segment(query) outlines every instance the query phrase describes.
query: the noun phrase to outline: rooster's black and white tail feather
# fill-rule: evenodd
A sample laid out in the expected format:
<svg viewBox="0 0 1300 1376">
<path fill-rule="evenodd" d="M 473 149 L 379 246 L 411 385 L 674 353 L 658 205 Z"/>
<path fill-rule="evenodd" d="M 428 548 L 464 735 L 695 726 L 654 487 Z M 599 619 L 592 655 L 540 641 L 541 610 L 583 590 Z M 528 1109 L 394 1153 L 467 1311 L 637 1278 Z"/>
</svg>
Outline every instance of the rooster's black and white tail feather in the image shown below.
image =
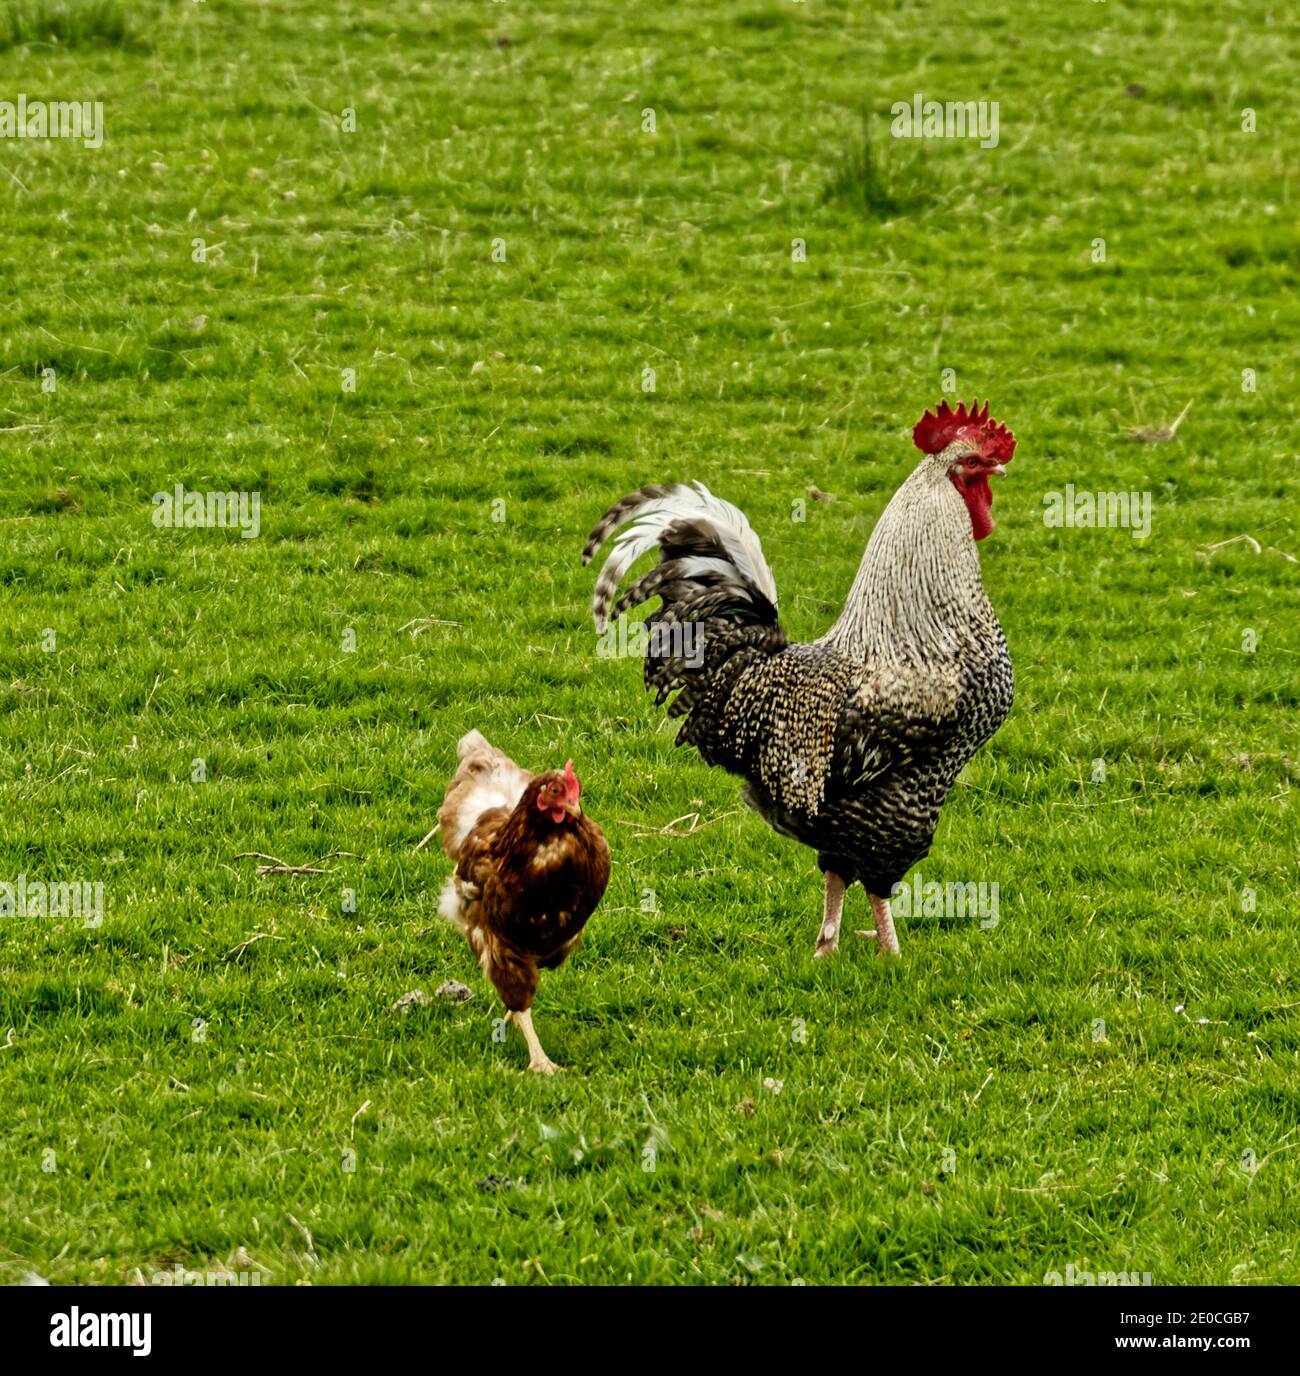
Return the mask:
<svg viewBox="0 0 1300 1376">
<path fill-rule="evenodd" d="M 657 596 L 663 605 L 646 618 L 645 682 L 660 704 L 677 691 L 668 714 L 687 717 L 677 742 L 697 744 L 709 759 L 717 754 L 705 741 L 719 718 L 708 708 L 724 701 L 746 667 L 781 651 L 788 642 L 778 619 L 776 585 L 759 540 L 741 511 L 699 484 L 649 485 L 615 503 L 595 526 L 583 551 L 583 562 L 588 563 L 610 535 L 623 526 L 597 580 L 592 609 L 598 632 L 604 633 L 611 620 Z M 661 559 L 613 602 L 624 576 L 640 556 L 657 548 Z"/>
<path fill-rule="evenodd" d="M 725 604 L 734 603 L 734 614 L 753 620 L 775 622 L 777 601 L 775 581 L 763 555 L 761 543 L 740 509 L 713 495 L 702 482 L 690 484 L 649 485 L 613 504 L 592 530 L 583 552 L 583 564 L 589 562 L 612 532 L 623 526 L 599 575 L 592 600 L 597 631 L 604 632 L 610 619 L 658 594 L 669 608 L 680 598 L 693 603 L 692 593 L 713 594 L 700 605 L 705 615 L 725 614 Z M 630 588 L 611 611 L 611 603 L 626 573 L 640 556 L 658 546 L 662 562 Z"/>
</svg>

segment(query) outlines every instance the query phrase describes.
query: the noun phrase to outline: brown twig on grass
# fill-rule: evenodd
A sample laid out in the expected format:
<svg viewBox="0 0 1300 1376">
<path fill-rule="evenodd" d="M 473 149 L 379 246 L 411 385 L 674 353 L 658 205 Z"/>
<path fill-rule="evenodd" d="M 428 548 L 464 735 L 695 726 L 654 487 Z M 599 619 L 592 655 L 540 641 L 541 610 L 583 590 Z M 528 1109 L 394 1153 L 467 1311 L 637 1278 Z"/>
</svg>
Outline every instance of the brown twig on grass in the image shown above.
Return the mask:
<svg viewBox="0 0 1300 1376">
<path fill-rule="evenodd" d="M 614 818 L 616 824 L 631 827 L 644 833 L 683 838 L 688 837 L 731 816 L 739 815 L 743 809 L 735 809 L 701 823 L 699 811 L 681 815 L 660 827 Z M 689 820 L 691 824 L 686 830 L 676 829 L 676 823 Z"/>
<path fill-rule="evenodd" d="M 1171 441 L 1176 435 L 1178 429 L 1193 403 L 1190 399 L 1178 416 L 1169 426 L 1152 428 L 1138 427 L 1131 430 L 1126 437 L 1129 441 L 1151 443 L 1166 442 Z"/>
<path fill-rule="evenodd" d="M 261 940 L 266 939 L 284 940 L 285 938 L 273 937 L 266 933 L 254 933 L 254 934 L 227 952 L 225 959 L 229 960 L 232 956 L 237 962 L 252 945 Z"/>
<path fill-rule="evenodd" d="M 1196 552 L 1203 557 L 1209 558 L 1214 552 L 1237 543 L 1244 542 L 1250 546 L 1254 553 L 1258 554 L 1262 552 L 1262 548 L 1258 541 L 1251 535 L 1243 533 L 1231 538 L 1208 545 Z"/>
<path fill-rule="evenodd" d="M 433 626 L 440 626 L 461 627 L 463 623 L 456 621 L 430 617 L 418 617 L 404 624 L 396 633 L 400 634 L 408 629 L 413 627 L 410 638 L 415 639 L 423 632 Z"/>
<path fill-rule="evenodd" d="M 333 851 L 319 857 L 306 865 L 291 865 L 274 856 L 259 852 L 246 852 L 237 854 L 232 858 L 255 858 L 271 861 L 271 864 L 258 866 L 256 872 L 259 877 L 274 874 L 326 874 L 332 871 L 318 868 L 320 861 L 338 857 L 354 858 L 361 860 L 365 858 L 354 853 L 341 851 Z"/>
<path fill-rule="evenodd" d="M 1258 540 L 1249 534 L 1243 533 L 1233 537 L 1205 546 L 1196 551 L 1196 556 L 1208 560 L 1219 550 L 1244 541 L 1256 555 L 1266 552 Z M 1296 557 L 1275 546 L 1267 546 L 1267 552 L 1278 556 L 1291 563 L 1300 563 Z"/>
<path fill-rule="evenodd" d="M 292 1214 L 287 1214 L 288 1220 L 301 1234 L 305 1242 L 307 1250 L 306 1254 L 309 1261 L 313 1266 L 319 1266 L 320 1262 L 315 1250 L 313 1237 L 309 1229 Z"/>
</svg>

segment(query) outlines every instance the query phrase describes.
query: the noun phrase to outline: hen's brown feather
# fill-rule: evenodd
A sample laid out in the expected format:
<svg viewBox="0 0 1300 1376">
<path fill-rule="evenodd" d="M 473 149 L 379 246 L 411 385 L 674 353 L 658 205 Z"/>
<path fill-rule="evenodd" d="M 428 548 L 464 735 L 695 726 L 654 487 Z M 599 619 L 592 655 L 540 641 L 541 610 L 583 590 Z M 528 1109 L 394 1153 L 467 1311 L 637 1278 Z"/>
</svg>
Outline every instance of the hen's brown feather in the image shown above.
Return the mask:
<svg viewBox="0 0 1300 1376">
<path fill-rule="evenodd" d="M 578 947 L 585 925 L 607 887 L 610 870 L 609 849 L 600 828 L 586 816 L 569 817 L 558 823 L 537 803 L 544 786 L 562 776 L 556 770 L 532 777 L 476 734 L 468 749 L 462 741 L 462 764 L 448 788 L 440 819 L 444 820 L 444 845 L 457 864 L 443 896 L 442 912 L 460 926 L 486 973 L 511 1012 L 528 1010 L 536 993 L 540 968 L 557 968 Z M 524 784 L 514 806 L 490 806 L 468 820 L 476 801 L 488 799 L 503 779 Z"/>
</svg>

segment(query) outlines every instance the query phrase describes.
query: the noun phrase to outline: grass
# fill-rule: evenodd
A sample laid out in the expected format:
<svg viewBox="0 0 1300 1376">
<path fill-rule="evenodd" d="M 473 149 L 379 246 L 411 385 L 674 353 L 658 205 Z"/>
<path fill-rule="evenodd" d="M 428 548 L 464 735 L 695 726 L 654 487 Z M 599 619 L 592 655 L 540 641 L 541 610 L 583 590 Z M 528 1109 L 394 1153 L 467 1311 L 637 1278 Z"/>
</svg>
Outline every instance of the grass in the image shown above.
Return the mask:
<svg viewBox="0 0 1300 1376">
<path fill-rule="evenodd" d="M 45 46 L 88 47 L 103 45 L 144 46 L 126 7 L 115 0 L 6 0 L 0 6 L 0 51 L 18 47 L 39 49 Z"/>
<path fill-rule="evenodd" d="M 922 193 L 917 184 L 907 184 L 905 171 L 888 171 L 873 141 L 871 115 L 863 114 L 860 134 L 849 141 L 843 151 L 826 188 L 828 198 L 840 199 L 869 217 L 883 220 L 900 215 L 918 204 Z M 901 161 L 900 155 L 894 154 L 894 163 Z"/>
<path fill-rule="evenodd" d="M 978 19 L 950 0 L 869 14 L 844 2 L 550 6 L 210 2 L 131 11 L 136 43 L 115 22 L 86 22 L 79 47 L 44 40 L 62 6 L 12 6 L 2 96 L 104 101 L 104 147 L 23 140 L 0 144 L 0 260 L 8 286 L 0 342 L 0 878 L 104 882 L 106 921 L 0 918 L 0 1278 L 127 1283 L 171 1266 L 259 1268 L 269 1282 L 1039 1282 L 1054 1269 L 1138 1270 L 1160 1283 L 1295 1282 L 1299 1151 L 1298 621 L 1297 261 L 1289 156 L 1300 136 L 1289 65 L 1297 24 L 1264 5 L 995 5 Z M 811 962 L 821 898 L 813 859 L 741 811 L 736 783 L 678 750 L 631 664 L 597 658 L 579 547 L 604 505 L 642 481 L 697 477 L 742 506 L 763 538 L 792 633 L 811 639 L 837 615 L 873 521 L 913 463 L 909 426 L 940 395 L 947 368 L 962 396 L 987 395 L 1020 438 L 982 562 L 1018 668 L 1017 710 L 949 799 L 924 878 L 1000 884 L 1000 922 L 911 916 L 892 967 L 851 934 L 836 962 Z M 525 1077 L 521 1040 L 492 1041 L 496 1005 L 462 941 L 434 915 L 446 860 L 414 845 L 432 823 L 459 734 L 474 725 L 533 768 L 574 758 L 615 853 L 613 881 L 577 958 L 543 980 L 536 1025 L 564 1077 Z M 889 104 L 919 91 L 939 100 L 998 99 L 1001 143 L 890 140 Z M 154 528 L 151 495 L 174 487 L 259 492 L 262 533 Z M 1045 527 L 1043 497 L 1066 487 L 1153 493 L 1152 534 Z M 257 877 L 251 850 L 301 864 L 335 850 L 322 875 Z M 475 1001 L 389 1011 L 403 993 L 468 983 Z M 852 170 L 866 105 L 874 160 L 855 192 Z M 1193 400 L 1173 441 L 1136 444 L 1130 431 L 1167 425 Z M 845 929 L 869 925 L 858 890 Z"/>
</svg>

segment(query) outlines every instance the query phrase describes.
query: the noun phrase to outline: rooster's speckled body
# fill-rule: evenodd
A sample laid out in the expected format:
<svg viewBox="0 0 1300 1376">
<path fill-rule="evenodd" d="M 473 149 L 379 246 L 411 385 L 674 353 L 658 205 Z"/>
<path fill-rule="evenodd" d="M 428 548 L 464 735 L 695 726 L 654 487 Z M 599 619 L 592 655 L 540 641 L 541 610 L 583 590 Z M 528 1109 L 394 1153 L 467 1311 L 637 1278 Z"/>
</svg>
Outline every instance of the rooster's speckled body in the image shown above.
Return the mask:
<svg viewBox="0 0 1300 1376">
<path fill-rule="evenodd" d="M 694 744 L 705 760 L 745 779 L 747 798 L 775 829 L 815 849 L 827 880 L 827 912 L 817 953 L 836 949 L 843 887 L 861 881 L 872 897 L 882 949 L 898 949 L 886 902 L 891 889 L 929 849 L 942 805 L 961 768 L 1004 721 L 1012 705 L 1014 684 L 1007 644 L 982 584 L 976 540 L 989 532 L 987 477 L 1011 457 L 1014 440 L 984 412 L 941 409 L 917 426 L 917 444 L 930 451 L 892 498 L 871 535 L 843 613 L 826 635 L 809 644 L 790 644 L 777 616 L 775 583 L 744 515 L 699 484 L 647 487 L 612 506 L 592 532 L 584 552 L 585 563 L 613 531 L 628 522 L 597 582 L 594 605 L 597 627 L 657 594 L 664 602 L 646 621 L 654 633 L 645 665 L 645 682 L 661 703 L 676 690 L 669 715 L 685 717 L 677 742 Z M 619 582 L 637 556 L 658 545 L 661 560 L 610 609 Z M 691 624 L 702 641 L 702 655 L 684 655 L 670 628 Z"/>
</svg>

